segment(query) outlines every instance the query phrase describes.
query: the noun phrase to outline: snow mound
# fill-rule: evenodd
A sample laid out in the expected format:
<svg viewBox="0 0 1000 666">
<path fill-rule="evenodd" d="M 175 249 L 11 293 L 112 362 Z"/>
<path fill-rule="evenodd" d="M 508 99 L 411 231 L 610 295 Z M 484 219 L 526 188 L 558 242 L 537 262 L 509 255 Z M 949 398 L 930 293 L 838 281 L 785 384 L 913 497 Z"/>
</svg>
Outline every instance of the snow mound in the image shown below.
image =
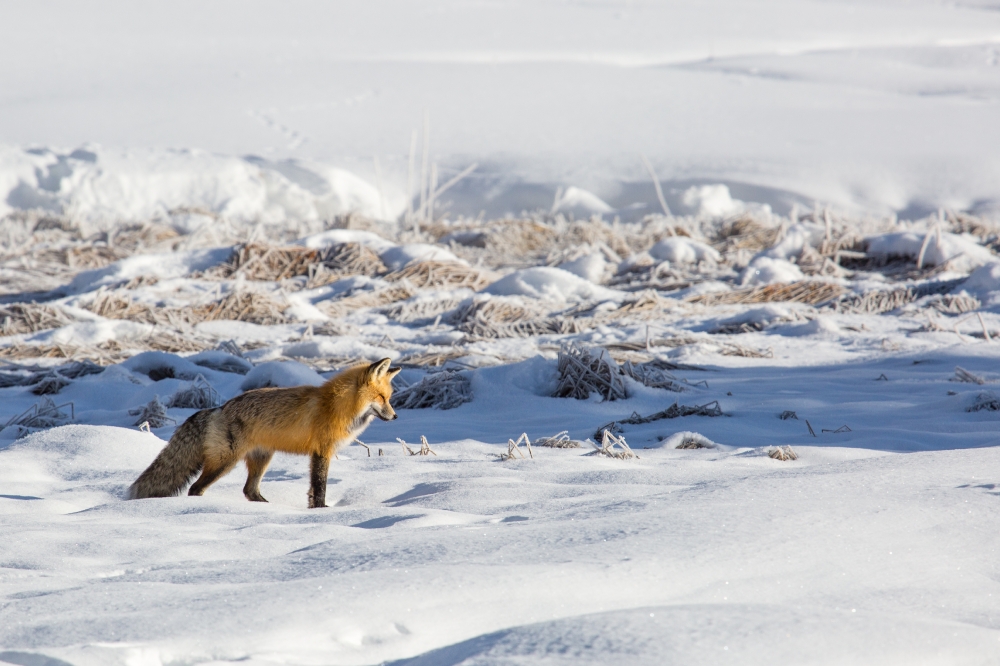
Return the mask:
<svg viewBox="0 0 1000 666">
<path fill-rule="evenodd" d="M 670 449 L 675 449 L 686 442 L 692 442 L 696 443 L 702 448 L 708 448 L 713 449 L 720 448 L 720 445 L 707 437 L 699 433 L 691 431 L 680 431 L 663 440 L 662 444 L 663 448 Z"/>
<path fill-rule="evenodd" d="M 939 234 L 932 232 L 923 233 L 913 232 L 894 232 L 866 238 L 867 253 L 871 255 L 900 256 L 917 259 L 926 240 L 926 246 L 923 257 L 924 265 L 939 266 L 947 262 L 952 270 L 969 272 L 985 264 L 998 261 L 998 257 L 987 248 L 980 245 L 974 237 L 943 232 Z"/>
<path fill-rule="evenodd" d="M 325 382 L 324 378 L 304 364 L 294 361 L 273 361 L 260 364 L 248 373 L 240 386 L 241 391 L 248 391 L 254 389 L 268 387 L 290 387 L 306 385 L 319 386 Z"/>
<path fill-rule="evenodd" d="M 649 254 L 656 259 L 677 264 L 684 263 L 696 263 L 707 260 L 717 262 L 721 260 L 721 255 L 714 249 L 706 244 L 684 237 L 672 237 L 659 241 L 648 250 Z"/>
<path fill-rule="evenodd" d="M 156 351 L 146 351 L 138 354 L 121 363 L 121 366 L 135 373 L 145 375 L 154 381 L 170 378 L 192 380 L 200 374 L 206 374 L 206 368 L 211 366 L 204 366 L 197 364 L 191 359 L 184 358 L 171 353 Z M 202 356 L 200 360 L 207 360 L 209 356 Z"/>
<path fill-rule="evenodd" d="M 157 254 L 136 255 L 115 262 L 103 268 L 79 273 L 70 283 L 60 290 L 67 294 L 78 294 L 94 290 L 104 286 L 116 285 L 141 276 L 168 279 L 182 277 L 194 272 L 204 270 L 223 262 L 231 256 L 233 250 L 228 247 L 216 248 Z"/>
<path fill-rule="evenodd" d="M 465 263 L 450 251 L 440 246 L 422 243 L 414 243 L 395 246 L 381 252 L 380 257 L 387 268 L 393 271 L 400 270 L 410 263 L 418 261 L 431 261 Z"/>
<path fill-rule="evenodd" d="M 1000 300 L 1000 260 L 987 263 L 973 271 L 966 281 L 958 286 L 955 291 L 964 291 L 976 296 L 983 302 L 991 305 Z"/>
<path fill-rule="evenodd" d="M 807 246 L 814 247 L 823 241 L 826 232 L 825 226 L 813 223 L 800 222 L 787 229 L 783 237 L 773 246 L 757 255 L 773 258 L 786 260 L 799 257 Z"/>
<path fill-rule="evenodd" d="M 553 205 L 552 212 L 567 214 L 579 217 L 588 217 L 595 214 L 611 213 L 615 209 L 596 195 L 586 190 L 570 185 L 559 197 Z"/>
<path fill-rule="evenodd" d="M 367 247 L 379 254 L 396 246 L 396 244 L 370 231 L 350 229 L 334 229 L 301 238 L 296 243 L 311 249 L 320 249 L 335 245 L 346 243 L 356 243 Z"/>
<path fill-rule="evenodd" d="M 551 267 L 534 267 L 516 271 L 487 286 L 483 291 L 490 294 L 502 296 L 522 295 L 544 300 L 565 301 L 604 300 L 620 300 L 623 296 L 620 292 L 598 286 L 563 269 Z"/>
<path fill-rule="evenodd" d="M 684 193 L 682 199 L 684 205 L 695 211 L 697 215 L 712 217 L 724 217 L 741 211 L 745 207 L 743 202 L 732 198 L 728 187 L 723 184 L 713 184 L 709 185 L 694 186 L 687 189 Z"/>
<path fill-rule="evenodd" d="M 578 276 L 595 284 L 599 284 L 603 282 L 607 272 L 608 264 L 601 252 L 582 256 L 576 259 L 564 262 L 558 265 L 558 268 Z"/>
<path fill-rule="evenodd" d="M 786 283 L 801 280 L 805 277 L 798 266 L 786 260 L 763 256 L 759 256 L 750 263 L 741 275 L 741 286 L 755 286 L 776 283 Z"/>
<path fill-rule="evenodd" d="M 762 328 L 777 322 L 794 321 L 800 319 L 800 315 L 788 305 L 782 304 L 767 304 L 761 307 L 752 308 L 731 317 L 720 319 L 713 322 L 717 326 L 728 326 L 746 324 L 758 326 Z"/>
</svg>

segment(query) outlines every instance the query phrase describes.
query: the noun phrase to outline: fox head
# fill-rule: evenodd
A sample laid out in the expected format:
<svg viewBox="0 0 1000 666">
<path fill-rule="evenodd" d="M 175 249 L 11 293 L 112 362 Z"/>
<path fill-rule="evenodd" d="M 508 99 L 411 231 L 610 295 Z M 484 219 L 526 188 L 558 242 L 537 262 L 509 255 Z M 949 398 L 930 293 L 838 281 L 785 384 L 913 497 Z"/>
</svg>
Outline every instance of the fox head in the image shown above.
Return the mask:
<svg viewBox="0 0 1000 666">
<path fill-rule="evenodd" d="M 359 395 L 363 404 L 370 406 L 365 409 L 383 421 L 395 420 L 397 416 L 389 402 L 393 391 L 391 380 L 402 369 L 398 367 L 390 367 L 391 359 L 385 358 L 368 366 L 359 376 Z"/>
</svg>

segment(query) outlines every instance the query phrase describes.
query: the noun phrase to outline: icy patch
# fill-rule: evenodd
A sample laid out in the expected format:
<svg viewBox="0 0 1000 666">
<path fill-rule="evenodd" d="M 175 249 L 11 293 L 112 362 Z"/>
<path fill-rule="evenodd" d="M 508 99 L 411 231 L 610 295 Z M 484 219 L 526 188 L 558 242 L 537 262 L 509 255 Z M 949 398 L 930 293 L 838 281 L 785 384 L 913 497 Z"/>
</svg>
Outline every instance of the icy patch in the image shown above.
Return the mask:
<svg viewBox="0 0 1000 666">
<path fill-rule="evenodd" d="M 741 286 L 753 286 L 770 284 L 795 282 L 804 279 L 804 275 L 796 265 L 786 260 L 763 256 L 759 256 L 750 263 L 741 275 Z"/>
<path fill-rule="evenodd" d="M 565 270 L 551 267 L 535 267 L 516 271 L 486 287 L 483 291 L 495 295 L 522 295 L 544 300 L 565 301 L 600 300 L 621 300 L 624 296 L 619 292 L 598 286 Z"/>
<path fill-rule="evenodd" d="M 660 241 L 647 251 L 653 258 L 663 261 L 669 261 L 676 264 L 682 263 L 687 264 L 696 263 L 707 260 L 717 262 L 721 260 L 721 255 L 713 248 L 703 243 L 684 237 L 672 237 Z"/>
</svg>

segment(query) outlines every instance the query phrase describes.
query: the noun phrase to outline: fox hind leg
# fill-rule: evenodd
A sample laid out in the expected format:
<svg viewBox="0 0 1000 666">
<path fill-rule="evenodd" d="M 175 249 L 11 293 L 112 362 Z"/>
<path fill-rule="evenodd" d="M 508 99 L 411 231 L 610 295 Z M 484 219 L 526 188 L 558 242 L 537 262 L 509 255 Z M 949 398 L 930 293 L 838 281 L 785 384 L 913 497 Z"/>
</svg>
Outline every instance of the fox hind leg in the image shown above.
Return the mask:
<svg viewBox="0 0 1000 666">
<path fill-rule="evenodd" d="M 308 494 L 309 504 L 309 508 L 323 508 L 327 507 L 325 500 L 328 471 L 330 461 L 330 457 L 315 453 L 311 455 L 310 474 L 310 489 Z"/>
<path fill-rule="evenodd" d="M 255 449 L 246 456 L 245 460 L 248 471 L 248 475 L 246 483 L 243 490 L 245 496 L 249 501 L 264 502 L 268 501 L 261 495 L 259 484 L 273 456 L 273 452 L 259 449 Z"/>
<path fill-rule="evenodd" d="M 239 460 L 235 453 L 231 453 L 220 459 L 206 460 L 200 476 L 190 488 L 188 492 L 189 496 L 201 496 L 210 485 L 233 469 Z"/>
</svg>

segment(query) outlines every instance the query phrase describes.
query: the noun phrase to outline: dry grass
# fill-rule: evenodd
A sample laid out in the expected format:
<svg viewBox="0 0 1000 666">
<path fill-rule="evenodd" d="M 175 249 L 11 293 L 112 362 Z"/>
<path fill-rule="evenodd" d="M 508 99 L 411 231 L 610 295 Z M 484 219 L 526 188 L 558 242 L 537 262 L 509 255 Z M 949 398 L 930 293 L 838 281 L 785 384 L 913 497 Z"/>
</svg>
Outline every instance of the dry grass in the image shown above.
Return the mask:
<svg viewBox="0 0 1000 666">
<path fill-rule="evenodd" d="M 738 250 L 744 250 L 755 253 L 773 246 L 777 240 L 781 231 L 779 227 L 773 226 L 766 226 L 750 216 L 743 216 L 723 225 L 713 240 L 713 245 L 720 253 L 725 254 Z"/>
<path fill-rule="evenodd" d="M 402 323 L 410 323 L 432 319 L 458 307 L 464 299 L 452 298 L 433 298 L 417 297 L 401 302 L 394 303 L 380 310 L 382 314 L 395 321 Z"/>
<path fill-rule="evenodd" d="M 305 276 L 309 287 L 321 286 L 346 276 L 357 275 L 378 275 L 386 270 L 378 255 L 365 246 L 355 243 L 338 244 L 322 249 L 313 249 L 297 246 L 276 246 L 265 243 L 254 242 L 236 246 L 230 258 L 224 263 L 203 272 L 201 277 L 221 279 L 243 278 L 258 281 L 279 281 Z"/>
<path fill-rule="evenodd" d="M 768 456 L 773 459 L 781 461 L 788 461 L 797 460 L 798 456 L 789 445 L 776 447 L 769 452 Z"/>
<path fill-rule="evenodd" d="M 443 371 L 427 375 L 419 382 L 396 392 L 392 398 L 396 409 L 420 409 L 433 408 L 445 410 L 452 409 L 472 400 L 471 380 L 465 375 L 454 371 Z"/>
<path fill-rule="evenodd" d="M 233 291 L 219 301 L 191 309 L 191 321 L 207 321 L 224 320 L 243 321 L 263 325 L 283 324 L 287 322 L 286 317 L 282 314 L 287 304 L 279 302 L 264 294 L 251 291 Z"/>
<path fill-rule="evenodd" d="M 618 459 L 637 459 L 640 457 L 632 451 L 625 440 L 624 436 L 617 436 L 605 429 L 598 440 L 602 442 L 600 446 L 594 444 L 595 451 L 586 455 L 595 455 L 608 457 Z"/>
<path fill-rule="evenodd" d="M 567 431 L 561 431 L 555 435 L 546 437 L 537 438 L 534 443 L 535 446 L 550 448 L 580 448 L 582 444 L 580 441 L 571 439 Z"/>
<path fill-rule="evenodd" d="M 15 303 L 8 305 L 0 305 L 0 335 L 4 336 L 26 334 L 61 327 L 73 323 L 74 320 L 61 309 L 53 306 L 29 303 Z"/>
<path fill-rule="evenodd" d="M 573 334 L 592 329 L 592 322 L 587 318 L 572 316 L 544 316 L 539 305 L 524 300 L 492 297 L 488 299 L 477 299 L 457 310 L 450 320 L 458 324 L 457 328 L 474 339 L 490 339 L 520 337 L 530 337 L 549 334 Z"/>
<path fill-rule="evenodd" d="M 459 348 L 449 348 L 451 349 L 433 350 L 410 354 L 399 359 L 395 364 L 406 367 L 441 367 L 449 362 L 468 355 L 469 351 Z"/>
<path fill-rule="evenodd" d="M 622 424 L 641 425 L 659 420 L 690 416 L 701 416 L 712 417 L 727 416 L 721 409 L 718 401 L 713 401 L 703 405 L 697 406 L 680 405 L 676 402 L 666 409 L 644 417 L 635 412 L 629 417 L 604 424 L 597 429 L 594 434 L 595 440 L 603 432 L 609 431 L 614 434 L 623 433 Z"/>
<path fill-rule="evenodd" d="M 172 423 L 176 425 L 176 420 L 169 416 L 166 411 L 166 407 L 163 405 L 158 396 L 154 396 L 152 400 L 142 407 L 129 410 L 129 415 L 138 417 L 133 425 L 141 427 L 144 425 L 148 428 L 160 428 Z"/>
<path fill-rule="evenodd" d="M 558 384 L 552 395 L 556 397 L 570 397 L 578 399 L 587 399 L 591 393 L 598 393 L 607 401 L 625 399 L 627 395 L 621 369 L 617 363 L 606 350 L 585 348 L 574 344 L 567 344 L 561 349 L 558 356 L 558 367 L 559 377 Z"/>
<path fill-rule="evenodd" d="M 697 295 L 687 299 L 687 302 L 710 306 L 725 304 L 747 304 L 773 302 L 797 302 L 816 306 L 831 300 L 839 296 L 844 292 L 844 288 L 837 284 L 820 281 L 801 281 L 788 284 L 775 284 L 738 290 Z"/>
<path fill-rule="evenodd" d="M 345 316 L 354 311 L 363 308 L 375 308 L 411 298 L 416 292 L 407 283 L 397 283 L 393 286 L 373 291 L 363 291 L 354 295 L 320 302 L 317 306 L 325 314 L 334 319 L 338 319 Z"/>
<path fill-rule="evenodd" d="M 525 459 L 524 454 L 519 447 L 522 442 L 526 447 L 530 458 L 534 458 L 530 440 L 526 433 L 522 433 L 517 440 L 508 439 L 508 449 L 506 453 L 500 454 L 500 460 L 505 461 L 518 458 Z"/>
<path fill-rule="evenodd" d="M 418 289 L 435 288 L 455 289 L 460 288 L 468 288 L 478 291 L 496 280 L 495 276 L 455 262 L 421 261 L 412 263 L 400 270 L 386 275 L 385 280 L 392 282 L 400 282 L 405 280 Z"/>
</svg>

